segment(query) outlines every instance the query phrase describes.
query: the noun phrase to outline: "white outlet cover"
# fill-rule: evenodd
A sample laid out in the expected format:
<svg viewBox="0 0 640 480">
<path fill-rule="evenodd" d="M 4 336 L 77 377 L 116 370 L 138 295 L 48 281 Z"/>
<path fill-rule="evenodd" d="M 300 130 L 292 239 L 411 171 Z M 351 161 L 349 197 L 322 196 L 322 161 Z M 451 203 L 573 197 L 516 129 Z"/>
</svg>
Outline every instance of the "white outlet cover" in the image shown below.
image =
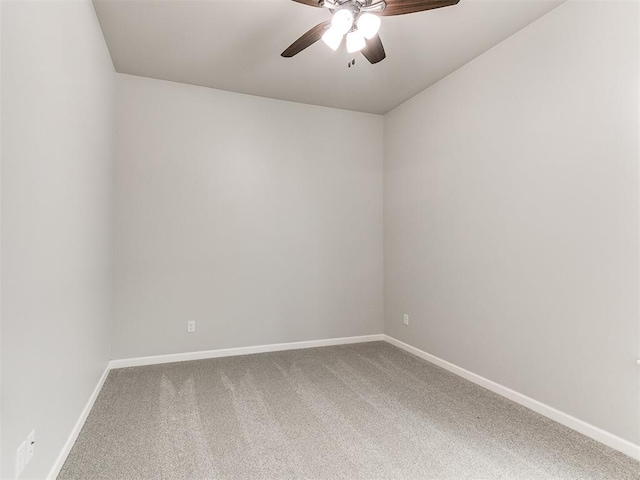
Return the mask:
<svg viewBox="0 0 640 480">
<path fill-rule="evenodd" d="M 188 321 L 187 324 L 187 332 L 190 333 L 195 332 L 195 321 Z"/>
<path fill-rule="evenodd" d="M 26 464 L 26 443 L 27 442 L 23 441 L 17 450 L 16 461 L 16 479 L 21 474 Z"/>
<path fill-rule="evenodd" d="M 409 316 L 408 314 L 404 314 L 403 317 L 403 321 L 404 325 L 409 325 Z"/>
<path fill-rule="evenodd" d="M 33 458 L 35 451 L 35 430 L 31 432 L 27 438 L 27 446 L 26 463 L 30 463 L 28 462 Z"/>
</svg>

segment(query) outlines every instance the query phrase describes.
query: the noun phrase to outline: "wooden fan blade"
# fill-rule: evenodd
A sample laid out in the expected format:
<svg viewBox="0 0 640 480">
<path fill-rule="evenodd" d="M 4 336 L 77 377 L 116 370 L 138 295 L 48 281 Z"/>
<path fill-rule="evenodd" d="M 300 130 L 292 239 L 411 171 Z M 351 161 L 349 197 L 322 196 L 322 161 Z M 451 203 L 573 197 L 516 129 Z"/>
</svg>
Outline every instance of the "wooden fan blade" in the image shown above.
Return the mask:
<svg viewBox="0 0 640 480">
<path fill-rule="evenodd" d="M 320 7 L 320 3 L 319 0 L 293 0 L 294 2 L 310 6 L 315 7 Z"/>
<path fill-rule="evenodd" d="M 381 61 L 386 58 L 386 54 L 382 43 L 380 37 L 376 34 L 374 37 L 366 41 L 366 46 L 360 51 L 371 64 L 375 64 Z"/>
<path fill-rule="evenodd" d="M 317 25 L 305 33 L 288 47 L 280 56 L 287 57 L 287 58 L 292 57 L 316 42 L 321 39 L 322 36 L 326 29 L 328 29 L 331 24 L 331 20 L 328 20 Z"/>
<path fill-rule="evenodd" d="M 460 1 L 458 0 L 386 0 L 386 8 L 378 15 L 385 16 L 402 15 L 455 5 Z"/>
</svg>

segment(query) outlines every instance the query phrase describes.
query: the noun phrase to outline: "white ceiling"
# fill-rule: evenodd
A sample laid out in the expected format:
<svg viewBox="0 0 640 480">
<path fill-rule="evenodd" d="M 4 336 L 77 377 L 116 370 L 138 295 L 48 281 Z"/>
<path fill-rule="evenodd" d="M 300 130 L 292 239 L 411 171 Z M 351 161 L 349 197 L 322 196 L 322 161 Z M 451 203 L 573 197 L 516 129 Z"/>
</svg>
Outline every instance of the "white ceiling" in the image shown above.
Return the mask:
<svg viewBox="0 0 640 480">
<path fill-rule="evenodd" d="M 328 10 L 301 5 L 290 0 L 93 0 L 117 72 L 305 103 L 382 114 L 392 109 L 559 5 L 565 0 L 462 0 L 456 6 L 396 17 L 383 17 L 380 32 L 388 58 L 372 66 L 358 53 L 354 68 L 346 68 L 351 55 L 343 49 L 333 53 L 321 40 L 291 59 L 281 58 L 280 53 L 309 28 L 331 17 Z"/>
</svg>

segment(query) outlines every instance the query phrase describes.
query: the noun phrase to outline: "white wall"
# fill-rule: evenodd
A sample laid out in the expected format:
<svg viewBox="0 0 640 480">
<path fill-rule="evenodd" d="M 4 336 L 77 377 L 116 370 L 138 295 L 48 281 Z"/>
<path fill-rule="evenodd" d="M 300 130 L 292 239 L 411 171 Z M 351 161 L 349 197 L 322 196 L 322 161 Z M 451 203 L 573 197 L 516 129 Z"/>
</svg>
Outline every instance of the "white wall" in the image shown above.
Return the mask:
<svg viewBox="0 0 640 480">
<path fill-rule="evenodd" d="M 112 257 L 110 244 L 116 98 L 114 70 L 91 1 L 31 2 L 5 0 L 2 22 L 2 217 L 2 394 L 3 478 L 14 478 L 16 449 L 34 427 L 36 431 L 37 453 L 20 478 L 44 478 L 48 473 L 108 362 L 110 342 L 109 328 Z"/>
<path fill-rule="evenodd" d="M 113 334 L 113 356 L 118 358 L 382 333 L 382 117 L 292 103 L 119 74 L 119 107 L 116 227 L 116 280 Z M 197 321 L 197 333 L 186 333 L 187 320 Z"/>
<path fill-rule="evenodd" d="M 385 333 L 633 442 L 640 443 L 640 396 L 636 358 L 639 354 L 638 291 L 638 8 L 635 2 L 567 2 L 385 116 L 384 205 Z M 402 313 L 410 313 L 410 327 L 402 326 Z"/>
</svg>

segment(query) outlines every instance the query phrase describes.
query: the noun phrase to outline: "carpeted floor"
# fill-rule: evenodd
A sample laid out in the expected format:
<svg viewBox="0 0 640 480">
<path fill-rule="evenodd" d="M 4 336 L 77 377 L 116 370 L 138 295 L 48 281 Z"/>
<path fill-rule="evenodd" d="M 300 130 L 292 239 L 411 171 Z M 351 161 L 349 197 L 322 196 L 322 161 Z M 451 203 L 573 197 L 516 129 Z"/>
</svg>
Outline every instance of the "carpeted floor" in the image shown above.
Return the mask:
<svg viewBox="0 0 640 480">
<path fill-rule="evenodd" d="M 383 342 L 234 357 L 112 370 L 58 479 L 457 479 L 640 479 L 640 463 L 531 411 Z"/>
</svg>

